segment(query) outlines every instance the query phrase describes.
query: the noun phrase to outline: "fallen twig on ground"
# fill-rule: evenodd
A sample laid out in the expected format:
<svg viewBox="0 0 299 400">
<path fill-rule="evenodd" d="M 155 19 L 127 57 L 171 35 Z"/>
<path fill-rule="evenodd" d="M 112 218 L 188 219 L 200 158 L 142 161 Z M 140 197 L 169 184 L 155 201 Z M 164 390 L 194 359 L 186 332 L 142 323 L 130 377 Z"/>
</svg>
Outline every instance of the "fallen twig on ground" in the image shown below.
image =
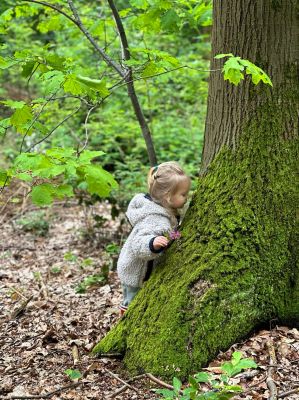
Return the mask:
<svg viewBox="0 0 299 400">
<path fill-rule="evenodd" d="M 283 392 L 277 396 L 279 397 L 277 398 L 284 398 L 290 395 L 294 394 L 299 393 L 299 387 L 295 387 L 297 388 L 284 392 Z"/>
<path fill-rule="evenodd" d="M 79 382 L 74 382 L 70 384 L 59 388 L 51 392 L 39 395 L 29 395 L 17 396 L 19 395 L 14 396 L 0 397 L 0 400 L 22 399 L 38 399 L 49 398 L 58 393 L 66 390 L 83 384 L 87 382 L 81 381 Z"/>
<path fill-rule="evenodd" d="M 127 383 L 120 388 L 118 389 L 107 398 L 110 399 L 111 399 L 115 397 L 127 389 L 127 384 L 130 384 L 132 382 L 142 378 L 146 377 L 146 374 L 142 374 L 134 377 L 128 380 Z"/>
<path fill-rule="evenodd" d="M 134 391 L 138 394 L 139 393 L 138 389 L 137 389 L 117 376 L 117 375 L 106 369 L 103 370 L 114 378 L 121 382 L 124 385 Z"/>
<path fill-rule="evenodd" d="M 270 368 L 269 366 L 266 382 L 270 392 L 269 400 L 277 400 L 277 388 L 275 382 L 273 378 L 273 374 L 275 369 L 275 365 L 277 365 L 277 363 L 274 346 L 272 342 L 268 342 L 267 345 L 268 350 L 270 358 Z"/>
<path fill-rule="evenodd" d="M 31 300 L 33 297 L 32 295 L 31 297 L 23 301 L 20 306 L 15 309 L 11 314 L 11 320 L 16 318 L 18 316 L 23 312 L 24 312 L 28 304 Z"/>
</svg>

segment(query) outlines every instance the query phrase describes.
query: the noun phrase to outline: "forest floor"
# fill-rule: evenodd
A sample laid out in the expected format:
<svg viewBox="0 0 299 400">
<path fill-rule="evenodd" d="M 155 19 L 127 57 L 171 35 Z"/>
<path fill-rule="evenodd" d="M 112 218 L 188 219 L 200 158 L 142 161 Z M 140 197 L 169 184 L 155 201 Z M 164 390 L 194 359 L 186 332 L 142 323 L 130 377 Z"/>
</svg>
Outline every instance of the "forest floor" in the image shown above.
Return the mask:
<svg viewBox="0 0 299 400">
<path fill-rule="evenodd" d="M 120 360 L 90 356 L 90 350 L 119 319 L 118 305 L 121 297 L 119 282 L 116 273 L 110 272 L 107 280 L 99 283 L 102 268 L 112 261 L 107 252 L 107 244 L 119 241 L 126 234 L 119 219 L 112 220 L 109 205 L 103 204 L 86 208 L 75 203 L 57 204 L 45 211 L 45 215 L 35 214 L 35 228 L 26 232 L 26 219 L 33 219 L 32 208 L 20 195 L 7 190 L 0 202 L 0 393 L 0 399 L 27 399 L 34 398 L 69 399 L 156 399 L 160 398 L 152 389 L 162 387 L 147 376 L 131 381 L 131 387 L 125 385 L 130 379 Z M 270 396 L 267 381 L 272 373 L 274 386 L 278 389 L 278 398 L 299 400 L 299 333 L 297 329 L 276 325 L 276 321 L 272 321 L 266 329 L 253 333 L 251 337 L 241 343 L 236 343 L 227 351 L 219 354 L 205 370 L 213 374 L 215 378 L 219 377 L 221 361 L 229 360 L 234 351 L 241 351 L 244 357 L 252 357 L 259 367 L 255 370 L 241 373 L 232 379 L 232 383 L 241 385 L 245 392 L 234 399 L 266 399 Z M 67 370 L 80 370 L 81 377 L 72 381 L 67 374 Z M 100 229 L 96 227 L 93 215 L 100 215 L 105 218 Z M 49 222 L 49 231 L 41 236 L 45 220 Z"/>
</svg>

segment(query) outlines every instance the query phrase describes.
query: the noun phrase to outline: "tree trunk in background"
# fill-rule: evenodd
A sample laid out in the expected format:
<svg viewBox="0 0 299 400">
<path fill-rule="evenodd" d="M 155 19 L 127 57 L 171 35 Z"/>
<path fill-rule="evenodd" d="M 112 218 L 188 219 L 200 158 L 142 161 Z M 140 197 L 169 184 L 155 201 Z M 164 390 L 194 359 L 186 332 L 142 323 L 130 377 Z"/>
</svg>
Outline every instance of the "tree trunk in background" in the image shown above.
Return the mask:
<svg viewBox="0 0 299 400">
<path fill-rule="evenodd" d="M 133 372 L 148 371 L 165 377 L 178 376 L 184 377 L 200 368 L 218 353 L 246 336 L 255 328 L 272 320 L 290 324 L 299 324 L 299 272 L 295 262 L 295 205 L 296 201 L 295 166 L 298 155 L 298 108 L 299 94 L 298 65 L 296 60 L 299 28 L 297 2 L 293 0 L 228 0 L 224 2 L 214 1 L 213 56 L 218 53 L 232 53 L 255 63 L 268 72 L 273 82 L 273 89 L 261 84 L 254 86 L 247 77 L 238 87 L 227 84 L 219 73 L 212 73 L 210 81 L 206 130 L 203 157 L 203 173 L 183 224 L 182 238 L 171 247 L 124 317 L 95 348 L 93 352 L 122 351 L 126 366 Z M 222 63 L 212 59 L 212 69 L 221 67 Z"/>
</svg>

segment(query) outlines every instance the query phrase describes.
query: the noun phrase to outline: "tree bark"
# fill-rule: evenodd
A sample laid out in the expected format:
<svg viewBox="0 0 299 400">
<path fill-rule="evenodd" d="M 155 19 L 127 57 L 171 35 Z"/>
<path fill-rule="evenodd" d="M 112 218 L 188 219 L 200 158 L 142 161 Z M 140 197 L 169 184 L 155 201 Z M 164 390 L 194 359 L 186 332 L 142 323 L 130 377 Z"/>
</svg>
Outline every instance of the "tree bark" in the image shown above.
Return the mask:
<svg viewBox="0 0 299 400">
<path fill-rule="evenodd" d="M 297 49 L 299 27 L 297 2 L 284 0 L 229 0 L 214 2 L 213 49 L 212 58 L 218 53 L 232 53 L 255 63 L 267 71 L 273 81 L 273 88 L 251 84 L 248 76 L 237 88 L 225 82 L 221 76 L 212 74 L 210 80 L 207 118 L 202 166 L 203 173 L 183 224 L 182 238 L 169 249 L 150 279 L 136 297 L 125 316 L 94 349 L 94 353 L 115 351 L 124 353 L 124 362 L 130 371 L 148 371 L 166 377 L 177 376 L 184 377 L 198 370 L 219 352 L 245 337 L 254 329 L 273 320 L 294 325 L 299 324 L 299 270 L 296 264 L 296 204 L 297 200 L 295 167 L 298 156 L 298 109 L 299 91 Z M 212 59 L 212 69 L 220 66 L 221 61 Z"/>
</svg>

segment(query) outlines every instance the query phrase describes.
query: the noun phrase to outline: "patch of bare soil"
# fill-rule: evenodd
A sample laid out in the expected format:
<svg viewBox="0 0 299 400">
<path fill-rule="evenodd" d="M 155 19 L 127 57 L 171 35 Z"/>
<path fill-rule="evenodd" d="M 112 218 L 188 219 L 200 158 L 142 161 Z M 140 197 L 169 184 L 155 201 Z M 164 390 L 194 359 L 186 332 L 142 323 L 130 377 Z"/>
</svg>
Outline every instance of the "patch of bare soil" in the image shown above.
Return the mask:
<svg viewBox="0 0 299 400">
<path fill-rule="evenodd" d="M 25 230 L 17 221 L 27 216 L 31 208 L 23 204 L 19 208 L 7 207 L 3 210 L 0 236 L 0 399 L 18 398 L 82 399 L 157 399 L 158 397 L 151 389 L 160 387 L 147 377 L 131 381 L 120 360 L 105 358 L 99 360 L 89 355 L 92 348 L 119 319 L 118 306 L 121 297 L 119 282 L 115 273 L 110 271 L 108 279 L 102 286 L 94 285 L 78 293 L 78 289 L 86 277 L 100 273 L 110 260 L 105 249 L 107 244 L 119 241 L 124 233 L 119 220 L 112 221 L 108 204 L 94 206 L 87 211 L 83 206 L 56 204 L 43 216 L 50 224 L 49 232 L 45 236 Z M 217 377 L 221 361 L 230 359 L 232 352 L 238 350 L 243 352 L 244 357 L 253 357 L 260 368 L 249 373 L 243 373 L 233 378 L 233 383 L 242 385 L 245 393 L 235 399 L 266 399 L 270 396 L 267 381 L 271 375 L 280 398 L 299 399 L 299 331 L 285 327 L 276 327 L 270 330 L 259 332 L 243 343 L 237 343 L 211 363 L 207 369 Z M 94 231 L 91 212 L 106 217 L 100 230 Z M 83 376 L 78 380 L 71 381 L 65 370 L 79 370 Z M 270 349 L 274 349 L 275 359 L 270 359 Z"/>
</svg>

